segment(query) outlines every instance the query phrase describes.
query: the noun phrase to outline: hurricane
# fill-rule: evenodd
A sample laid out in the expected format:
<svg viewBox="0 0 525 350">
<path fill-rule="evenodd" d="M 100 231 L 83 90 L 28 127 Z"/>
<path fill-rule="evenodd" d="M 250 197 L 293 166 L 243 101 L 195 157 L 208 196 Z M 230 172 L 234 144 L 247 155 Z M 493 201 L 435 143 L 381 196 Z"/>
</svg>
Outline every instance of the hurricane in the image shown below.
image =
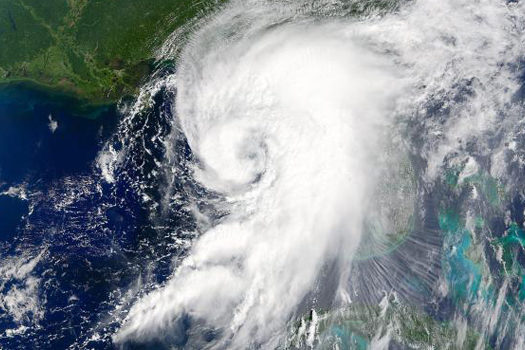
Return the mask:
<svg viewBox="0 0 525 350">
<path fill-rule="evenodd" d="M 276 348 L 288 345 L 290 322 L 310 313 L 310 322 L 317 318 L 316 309 L 345 309 L 361 293 L 370 304 L 375 295 L 409 289 L 397 273 L 401 265 L 424 281 L 425 288 L 437 288 L 439 281 L 429 262 L 427 266 L 406 251 L 381 259 L 365 256 L 381 256 L 410 230 L 420 230 L 408 240 L 420 254 L 430 256 L 440 250 L 437 231 L 429 228 L 421 202 L 448 165 L 461 164 L 495 173 L 501 168 L 494 136 L 501 129 L 508 131 L 522 116 L 523 104 L 516 97 L 521 87 L 519 77 L 523 55 L 524 9 L 522 3 L 493 1 L 337 2 L 277 2 L 256 0 L 230 2 L 197 24 L 182 45 L 174 35 L 162 55 L 177 56 L 178 66 L 167 84 L 175 91 L 172 109 L 174 131 L 167 139 L 167 147 L 183 135 L 194 157 L 188 171 L 199 186 L 215 197 L 208 210 L 191 209 L 200 222 L 195 242 L 165 283 L 136 301 L 113 339 L 120 344 L 144 343 L 185 338 L 184 347 L 221 349 Z M 376 340 L 376 348 L 387 348 L 390 336 L 388 331 Z M 303 345 L 314 345 L 314 334 L 308 333 Z M 368 259 L 368 265 L 354 262 Z"/>
<path fill-rule="evenodd" d="M 149 43 L 155 58 L 135 66 L 124 59 L 106 60 L 109 39 L 88 54 L 69 49 L 77 19 L 83 34 L 91 5 L 68 1 L 70 29 L 56 29 L 60 42 L 32 63 L 21 65 L 18 74 L 35 74 L 46 82 L 38 67 L 60 62 L 55 74 L 70 72 L 81 83 L 84 76 L 97 80 L 93 91 L 115 96 L 117 87 L 133 93 L 111 106 L 80 108 L 78 100 L 16 88 L 0 92 L 0 347 L 8 349 L 285 349 L 521 349 L 525 347 L 525 20 L 525 2 L 518 0 L 206 0 L 159 8 L 129 23 L 148 23 L 147 28 L 112 27 L 92 34 L 123 29 L 122 37 L 150 29 L 159 13 L 173 7 L 184 11 L 169 14 Z M 40 27 L 39 7 L 23 6 L 9 13 L 10 31 L 0 35 L 16 34 L 19 15 L 25 10 Z M 111 74 L 90 69 L 94 61 L 111 68 Z M 138 36 L 114 52 L 131 50 Z M 64 88 L 77 88 L 66 79 L 59 82 Z M 143 80 L 132 81 L 131 73 L 143 74 Z M 142 15 L 142 5 L 131 10 Z"/>
<path fill-rule="evenodd" d="M 130 323 L 120 335 L 149 336 L 177 321 L 177 314 L 185 313 L 223 331 L 226 339 L 235 335 L 228 346 L 241 348 L 247 344 L 276 344 L 275 334 L 313 287 L 322 269 L 331 264 L 343 264 L 337 268 L 342 272 L 348 267 L 361 236 L 361 223 L 371 189 L 381 168 L 381 164 L 373 165 L 373 160 L 380 152 L 382 135 L 393 117 L 389 110 L 402 89 L 391 61 L 374 54 L 341 28 L 330 24 L 317 25 L 313 29 L 302 23 L 286 25 L 263 32 L 238 38 L 230 45 L 223 47 L 223 36 L 214 39 L 203 55 L 199 39 L 193 43 L 200 52 L 187 52 L 176 78 L 177 96 L 175 111 L 190 146 L 198 160 L 192 173 L 206 189 L 222 196 L 218 204 L 228 215 L 203 234 L 166 288 L 150 295 L 132 311 Z M 203 36 L 210 35 L 207 28 Z"/>
</svg>

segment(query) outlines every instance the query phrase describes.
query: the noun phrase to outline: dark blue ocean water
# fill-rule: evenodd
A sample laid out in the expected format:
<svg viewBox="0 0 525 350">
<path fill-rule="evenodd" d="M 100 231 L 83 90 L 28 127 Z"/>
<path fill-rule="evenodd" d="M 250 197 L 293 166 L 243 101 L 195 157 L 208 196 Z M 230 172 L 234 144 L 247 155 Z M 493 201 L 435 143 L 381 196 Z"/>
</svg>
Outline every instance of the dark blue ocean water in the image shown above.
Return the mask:
<svg viewBox="0 0 525 350">
<path fill-rule="evenodd" d="M 102 142 L 112 133 L 118 120 L 115 106 L 89 107 L 79 108 L 82 102 L 66 96 L 54 94 L 24 86 L 17 86 L 0 89 L 0 191 L 5 191 L 11 187 L 26 183 L 47 185 L 64 176 L 88 172 Z M 12 238 L 22 216 L 28 213 L 27 203 L 13 196 L 0 196 L 0 240 L 4 242 Z M 54 132 L 50 126 L 52 122 L 57 123 Z"/>
<path fill-rule="evenodd" d="M 138 280 L 144 281 L 145 270 L 152 282 L 161 282 L 169 276 L 174 257 L 180 249 L 173 242 L 194 230 L 194 223 L 178 202 L 169 213 L 143 202 L 144 194 L 158 204 L 164 194 L 160 184 L 164 181 L 159 166 L 164 156 L 164 145 L 161 140 L 170 133 L 172 93 L 165 91 L 158 94 L 153 108 L 133 120 L 127 127 L 125 134 L 119 129 L 123 119 L 116 106 L 88 107 L 78 100 L 25 86 L 0 89 L 0 349 L 63 349 L 68 348 L 113 349 L 111 336 L 119 325 L 120 316 L 115 308 L 130 293 L 132 298 Z M 108 143 L 116 149 L 126 149 L 126 156 L 121 162 L 114 183 L 105 182 L 97 165 L 97 158 Z M 192 156 L 184 139 L 174 145 L 181 165 Z M 190 188 L 181 182 L 175 189 Z M 21 297 L 13 303 L 13 296 Z"/>
<path fill-rule="evenodd" d="M 80 173 L 86 171 L 96 154 L 102 141 L 112 133 L 118 120 L 115 106 L 89 107 L 80 108 L 80 101 L 64 96 L 51 94 L 27 87 L 19 86 L 0 89 L 0 180 L 4 183 L 15 183 L 28 179 L 40 179 L 44 181 L 51 181 L 56 178 L 66 175 Z M 50 129 L 50 117 L 59 124 L 54 132 Z"/>
<path fill-rule="evenodd" d="M 81 101 L 62 95 L 52 94 L 27 86 L 14 86 L 0 89 L 0 194 L 0 253 L 0 261 L 13 265 L 15 273 L 3 272 L 0 293 L 5 297 L 16 295 L 13 291 L 21 291 L 23 298 L 38 300 L 26 307 L 23 301 L 5 306 L 10 302 L 2 300 L 2 305 L 8 309 L 0 311 L 0 348 L 65 348 L 75 342 L 82 332 L 82 324 L 106 300 L 115 282 L 109 276 L 121 269 L 121 263 L 111 264 L 115 257 L 101 252 L 111 248 L 108 244 L 109 226 L 118 232 L 118 225 L 123 226 L 124 215 L 120 215 L 118 208 L 107 208 L 109 221 L 105 228 L 89 225 L 90 219 L 100 203 L 91 183 L 95 159 L 104 142 L 114 133 L 119 117 L 116 106 L 86 107 Z M 36 256 L 42 256 L 32 271 L 24 275 L 21 266 Z M 3 332 L 8 329 L 19 329 L 21 325 L 29 329 L 22 333 L 10 335 Z M 27 288 L 27 282 L 34 277 L 38 282 L 37 289 Z M 60 203 L 75 197 L 73 205 Z M 73 191 L 84 191 L 81 197 Z M 18 312 L 22 313 L 20 317 L 12 317 Z M 92 254 L 98 249 L 100 256 Z"/>
<path fill-rule="evenodd" d="M 171 104 L 174 99 L 173 92 L 162 91 L 155 96 L 154 107 L 135 118 L 127 127 L 126 135 L 120 134 L 119 125 L 123 117 L 114 106 L 86 107 L 81 101 L 24 86 L 0 89 L 0 349 L 114 349 L 111 338 L 120 321 L 116 306 L 122 302 L 132 303 L 134 297 L 126 298 L 139 278 L 143 282 L 147 275 L 155 282 L 164 282 L 173 267 L 173 258 L 178 252 L 174 241 L 195 230 L 193 219 L 184 210 L 183 195 L 204 198 L 207 194 L 193 183 L 187 174 L 178 173 L 172 190 L 183 193 L 166 214 L 151 204 L 162 202 L 164 194 L 162 168 L 165 152 L 163 140 L 171 131 Z M 421 235 L 431 232 L 438 236 L 439 205 L 444 204 L 460 213 L 465 195 L 445 184 L 434 188 L 425 204 L 428 225 Z M 128 151 L 114 183 L 104 183 L 96 166 L 96 158 L 107 143 Z M 462 302 L 444 299 L 427 312 L 439 320 L 448 320 Z M 192 153 L 182 137 L 171 145 L 177 157 L 171 161 L 184 169 L 185 162 L 192 162 Z M 510 218 L 522 228 L 525 204 L 522 196 L 516 195 L 509 208 Z M 503 236 L 507 228 L 500 212 L 489 213 L 487 222 L 494 237 Z M 452 272 L 459 271 L 461 276 L 476 273 L 461 259 L 449 262 Z M 35 305 L 7 302 L 5 296 L 15 296 L 18 291 L 23 300 L 36 300 Z M 489 266 L 497 276 L 499 272 L 493 249 L 488 247 Z M 418 281 L 411 281 L 414 293 L 426 297 L 429 292 L 419 287 Z M 406 244 L 398 256 L 413 255 L 417 248 Z M 37 262 L 26 274 L 19 272 L 37 257 Z M 522 289 L 517 280 L 510 288 L 517 294 Z M 145 207 L 141 199 L 143 193 L 153 200 Z M 464 285 L 454 285 L 457 279 L 451 274 L 451 288 L 461 289 Z M 525 267 L 525 255 L 519 253 L 517 260 Z M 32 289 L 27 286 L 33 278 L 38 286 Z M 427 235 L 418 238 L 418 242 L 426 242 Z M 524 88 L 516 97 L 522 101 Z M 435 272 L 443 261 L 437 259 Z M 162 348 L 158 343 L 148 348 Z M 523 179 L 518 167 L 516 176 Z"/>
</svg>

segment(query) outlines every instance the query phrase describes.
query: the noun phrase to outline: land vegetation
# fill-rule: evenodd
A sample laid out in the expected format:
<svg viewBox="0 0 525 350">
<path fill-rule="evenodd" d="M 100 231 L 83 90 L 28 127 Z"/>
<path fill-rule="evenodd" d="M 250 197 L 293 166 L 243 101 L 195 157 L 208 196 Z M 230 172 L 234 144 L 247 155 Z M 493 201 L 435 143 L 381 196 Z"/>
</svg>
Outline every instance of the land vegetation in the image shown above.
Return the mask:
<svg viewBox="0 0 525 350">
<path fill-rule="evenodd" d="M 43 88 L 67 93 L 93 104 L 113 103 L 123 96 L 135 94 L 141 82 L 152 70 L 156 51 L 173 31 L 191 19 L 209 10 L 218 0 L 32 0 L 0 0 L 0 86 L 21 82 L 35 84 Z"/>
</svg>

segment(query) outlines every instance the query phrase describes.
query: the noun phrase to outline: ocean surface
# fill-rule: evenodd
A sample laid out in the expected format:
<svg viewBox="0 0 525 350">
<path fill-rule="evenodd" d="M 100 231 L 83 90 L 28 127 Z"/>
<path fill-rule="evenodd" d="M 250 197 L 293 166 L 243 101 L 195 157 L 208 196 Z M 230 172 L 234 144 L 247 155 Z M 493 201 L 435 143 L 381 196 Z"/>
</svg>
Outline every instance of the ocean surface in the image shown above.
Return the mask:
<svg viewBox="0 0 525 350">
<path fill-rule="evenodd" d="M 107 237 L 98 233 L 83 241 L 79 236 L 90 235 L 90 213 L 101 199 L 87 189 L 89 180 L 76 182 L 80 179 L 92 177 L 96 157 L 102 146 L 115 131 L 119 118 L 116 106 L 82 107 L 82 102 L 69 97 L 28 86 L 3 87 L 0 91 L 0 238 L 1 274 L 0 348 L 28 348 L 32 346 L 52 348 L 64 348 L 74 343 L 79 337 L 78 328 L 84 316 L 79 310 L 94 312 L 108 299 L 109 283 L 116 283 L 106 275 L 112 273 L 112 263 L 107 259 L 109 247 Z M 125 219 L 113 208 L 108 208 L 107 215 L 115 228 Z M 76 201 L 75 208 L 67 208 L 67 200 L 73 200 L 78 195 L 85 196 L 84 200 Z M 73 185 L 66 189 L 69 178 Z"/>
<path fill-rule="evenodd" d="M 115 106 L 89 107 L 82 111 L 78 108 L 82 103 L 73 98 L 57 94 L 47 93 L 43 90 L 21 85 L 19 86 L 3 87 L 0 92 L 0 191 L 8 192 L 9 188 L 25 183 L 30 183 L 42 189 L 48 188 L 55 181 L 65 176 L 74 176 L 88 173 L 102 144 L 114 130 L 118 120 Z M 0 199 L 0 234 L 4 243 L 11 242 L 22 217 L 27 214 L 28 208 L 24 201 L 4 194 Z"/>
<path fill-rule="evenodd" d="M 187 247 L 185 236 L 194 231 L 193 222 L 181 207 L 183 200 L 170 213 L 156 205 L 163 195 L 162 175 L 157 166 L 165 149 L 157 137 L 169 132 L 171 93 L 159 92 L 156 97 L 157 106 L 134 118 L 127 118 L 129 105 L 124 101 L 118 106 L 89 106 L 73 98 L 28 86 L 12 86 L 0 90 L 0 347 L 22 349 L 64 349 L 68 348 L 113 349 L 111 338 L 118 328 L 132 300 L 143 290 L 142 283 L 153 285 L 163 282 L 172 271 L 173 258 Z M 179 147 L 181 159 L 191 155 L 183 141 Z"/>
<path fill-rule="evenodd" d="M 114 106 L 86 107 L 79 101 L 26 86 L 0 89 L 0 348 L 11 349 L 428 349 L 521 349 L 525 348 L 525 203 L 524 2 L 483 0 L 474 6 L 467 0 L 417 1 L 350 7 L 346 1 L 291 1 L 275 6 L 269 1 L 242 0 L 230 2 L 186 32 L 174 33 L 159 52 L 162 62 L 142 86 L 139 95 Z"/>
</svg>

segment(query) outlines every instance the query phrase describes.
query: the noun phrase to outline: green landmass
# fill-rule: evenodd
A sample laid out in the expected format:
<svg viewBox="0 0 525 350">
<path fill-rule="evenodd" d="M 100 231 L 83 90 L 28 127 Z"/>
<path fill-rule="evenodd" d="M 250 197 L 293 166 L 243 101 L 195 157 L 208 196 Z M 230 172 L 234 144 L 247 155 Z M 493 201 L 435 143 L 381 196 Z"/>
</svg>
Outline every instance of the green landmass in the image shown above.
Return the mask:
<svg viewBox="0 0 525 350">
<path fill-rule="evenodd" d="M 176 29 L 211 12 L 226 0 L 0 0 L 0 88 L 17 83 L 22 83 L 50 91 L 65 93 L 92 104 L 105 104 L 114 103 L 124 96 L 136 94 L 141 82 L 148 76 L 159 62 L 155 62 L 155 52 Z M 395 9 L 399 2 L 390 0 L 367 0 L 363 1 L 350 1 L 341 10 L 342 14 L 353 16 L 374 12 L 388 12 Z"/>
<path fill-rule="evenodd" d="M 135 94 L 141 81 L 150 73 L 154 66 L 154 54 L 171 33 L 189 20 L 205 14 L 221 0 L 0 0 L 0 87 L 16 82 L 24 82 L 38 85 L 43 88 L 67 93 L 93 104 L 102 104 L 115 102 L 123 96 Z"/>
</svg>

